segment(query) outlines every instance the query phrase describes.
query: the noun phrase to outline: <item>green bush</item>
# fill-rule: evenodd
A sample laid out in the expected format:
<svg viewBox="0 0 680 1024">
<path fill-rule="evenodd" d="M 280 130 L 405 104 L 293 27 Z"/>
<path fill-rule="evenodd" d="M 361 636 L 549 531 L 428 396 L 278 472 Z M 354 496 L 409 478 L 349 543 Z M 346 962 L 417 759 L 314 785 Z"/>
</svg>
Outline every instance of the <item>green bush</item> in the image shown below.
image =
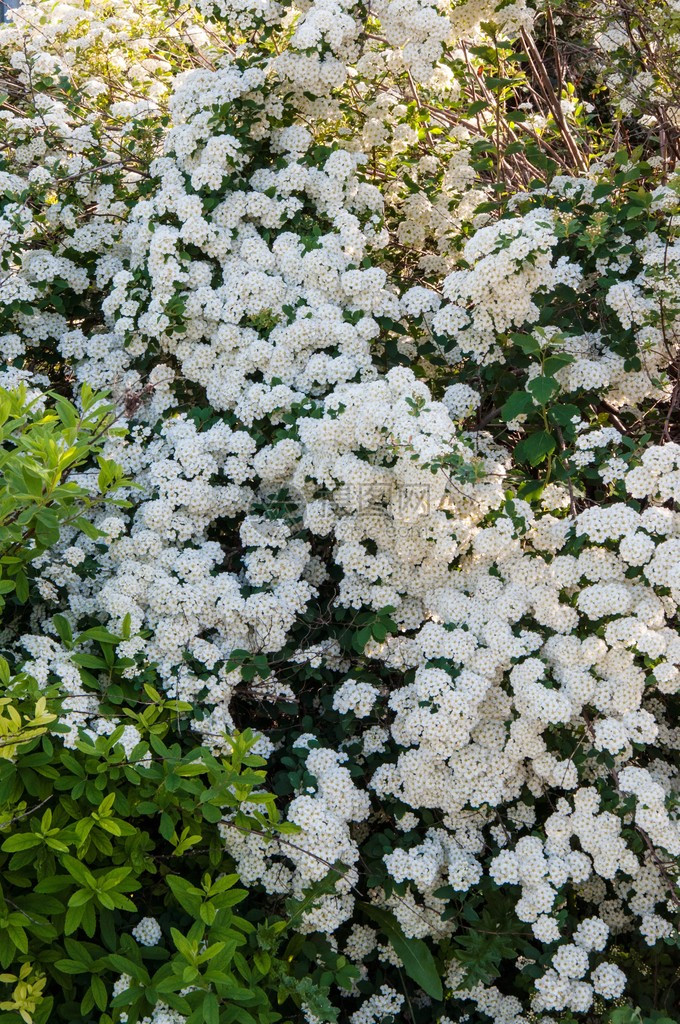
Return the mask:
<svg viewBox="0 0 680 1024">
<path fill-rule="evenodd" d="M 52 1020 L 112 1022 L 122 1010 L 131 1024 L 166 1006 L 186 1015 L 191 1024 L 234 1021 L 271 1024 L 284 1018 L 273 1007 L 290 999 L 332 1012 L 326 993 L 339 970 L 350 979 L 353 971 L 338 957 L 329 972 L 320 967 L 315 977 L 296 978 L 292 964 L 295 937 L 282 949 L 308 901 L 292 906 L 287 920 L 254 908 L 225 856 L 222 829 L 254 830 L 270 839 L 293 828 L 279 822 L 273 795 L 263 790 L 265 760 L 249 752 L 255 737 L 249 732 L 229 738 L 230 754 L 217 758 L 186 735 L 188 704 L 162 698 L 152 684 L 153 669 L 129 677 L 133 659 L 116 656 L 121 638 L 95 627 L 71 641 L 63 619 L 58 622 L 73 662 L 88 670 L 105 670 L 109 681 L 101 704 L 102 717 L 119 725 L 93 742 L 80 739 L 71 750 L 59 738 L 59 728 L 23 743 L 15 758 L 0 764 L 0 835 L 0 869 L 4 882 L 0 913 L 0 976 L 14 991 L 0 1006 L 9 1013 L 3 1020 L 42 1023 Z M 136 940 L 131 930 L 145 918 L 153 918 L 159 934 L 151 946 Z M 129 749 L 129 726 L 138 732 L 139 740 Z M 51 698 L 59 703 L 56 683 Z"/>
<path fill-rule="evenodd" d="M 33 560 L 58 541 L 61 528 L 69 524 L 91 535 L 98 535 L 86 516 L 100 502 L 112 500 L 112 495 L 124 482 L 120 468 L 101 454 L 105 442 L 115 430 L 116 408 L 101 394 L 96 394 L 85 384 L 80 391 L 80 410 L 64 397 L 51 393 L 29 392 L 23 383 L 14 390 L 0 388 L 0 590 L 3 609 L 6 595 L 12 594 L 20 605 L 29 597 L 28 567 Z M 96 486 L 87 487 L 84 470 Z"/>
<path fill-rule="evenodd" d="M 287 923 L 262 919 L 255 926 L 236 909 L 248 895 L 232 872 L 225 875 L 220 827 L 226 808 L 236 809 L 231 828 L 266 827 L 277 818 L 271 796 L 253 792 L 263 784 L 262 759 L 247 753 L 252 736 L 233 737 L 231 757 L 216 759 L 202 747 L 186 751 L 176 737 L 179 702 L 163 700 L 150 684 L 137 681 L 129 687 L 138 694 L 115 709 L 144 731 L 144 739 L 127 753 L 120 740 L 124 724 L 94 743 L 80 742 L 70 751 L 54 736 L 25 743 L 14 761 L 5 760 L 0 769 L 0 801 L 3 817 L 0 863 L 5 882 L 0 922 L 0 961 L 6 982 L 16 975 L 15 995 L 1 1006 L 39 1024 L 51 1019 L 54 986 L 60 990 L 58 1019 L 111 1021 L 111 1015 L 91 1016 L 113 1005 L 124 1008 L 133 1023 L 161 1001 L 199 1021 L 217 1021 L 220 1001 L 229 1000 L 231 1020 L 272 1022 L 282 1018 L 270 1009 L 268 990 L 274 983 L 271 954 L 278 946 Z M 129 934 L 140 917 L 158 918 L 164 937 L 148 949 Z M 115 640 L 97 642 L 104 657 L 112 658 L 111 678 L 117 680 L 128 659 L 115 659 Z M 265 813 L 251 817 L 238 810 L 245 799 L 262 805 Z M 130 985 L 111 1000 L 112 984 L 125 975 Z"/>
<path fill-rule="evenodd" d="M 9 1024 L 135 1021 L 177 1011 L 194 1024 L 271 1024 L 303 1004 L 335 1016 L 327 995 L 332 981 L 357 974 L 340 956 L 299 977 L 293 954 L 299 945 L 294 926 L 314 894 L 299 902 L 288 901 L 289 917 L 268 915 L 261 902 L 254 908 L 224 852 L 223 829 L 254 830 L 269 841 L 296 828 L 280 822 L 273 795 L 265 790 L 264 760 L 250 751 L 256 738 L 250 731 L 227 738 L 228 755 L 217 757 L 197 742 L 188 722 L 191 705 L 161 696 L 153 666 L 124 655 L 118 647 L 130 639 L 129 619 L 118 637 L 96 623 L 74 638 L 68 618 L 56 614 L 52 621 L 61 643 L 61 657 L 79 673 L 84 698 L 96 694 L 104 734 L 88 739 L 58 721 L 65 690 L 56 676 L 40 684 L 8 654 L 0 660 L 0 988 L 1 1019 Z M 80 410 L 58 395 L 30 392 L 22 387 L 0 391 L 0 572 L 4 636 L 16 638 L 32 602 L 32 562 L 59 540 L 61 528 L 72 525 L 94 540 L 102 537 L 90 517 L 102 502 L 127 505 L 115 492 L 130 484 L 116 464 L 101 455 L 106 441 L 116 431 L 116 408 L 84 386 Z M 143 921 L 140 942 L 131 932 Z"/>
<path fill-rule="evenodd" d="M 104 395 L 94 393 L 86 384 L 80 392 L 80 410 L 60 395 L 27 389 L 23 383 L 15 389 L 0 388 L 0 612 L 5 635 L 14 634 L 25 615 L 30 592 L 31 563 L 59 539 L 61 527 L 72 526 L 96 537 L 98 533 L 87 516 L 103 502 L 125 503 L 113 496 L 124 482 L 119 466 L 101 455 L 106 440 L 115 432 L 116 410 Z M 17 741 L 30 739 L 40 734 L 56 716 L 46 711 L 45 697 L 38 694 L 32 704 L 24 698 L 18 708 L 12 694 L 19 699 L 27 682 L 20 676 L 12 680 L 7 660 L 0 657 L 0 682 L 5 692 L 0 699 L 0 758 L 13 758 Z M 94 485 L 87 486 L 89 476 Z"/>
</svg>

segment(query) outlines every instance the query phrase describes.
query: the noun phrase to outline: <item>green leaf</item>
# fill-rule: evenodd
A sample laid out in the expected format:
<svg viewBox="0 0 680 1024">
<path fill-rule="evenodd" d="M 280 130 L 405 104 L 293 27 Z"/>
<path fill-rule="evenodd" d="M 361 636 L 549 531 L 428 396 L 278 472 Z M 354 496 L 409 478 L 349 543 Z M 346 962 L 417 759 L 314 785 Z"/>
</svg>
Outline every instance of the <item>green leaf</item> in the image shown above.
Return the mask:
<svg viewBox="0 0 680 1024">
<path fill-rule="evenodd" d="M 219 1024 L 219 1004 L 216 996 L 213 992 L 209 992 L 204 996 L 202 1009 L 204 1024 Z"/>
<path fill-rule="evenodd" d="M 541 348 L 537 340 L 531 335 L 512 333 L 510 336 L 517 346 L 524 352 L 529 355 L 537 355 L 541 353 Z"/>
<path fill-rule="evenodd" d="M 539 375 L 528 382 L 527 389 L 540 405 L 546 405 L 558 389 L 558 385 L 554 378 L 542 375 Z"/>
<path fill-rule="evenodd" d="M 580 411 L 577 406 L 570 404 L 565 404 L 560 401 L 548 410 L 548 414 L 549 418 L 559 425 L 564 427 L 568 426 L 575 417 L 580 416 Z"/>
<path fill-rule="evenodd" d="M 537 466 L 549 455 L 555 450 L 556 446 L 555 440 L 550 433 L 544 430 L 532 434 L 517 445 L 515 451 L 516 457 L 521 461 L 528 462 L 533 466 Z"/>
<path fill-rule="evenodd" d="M 104 659 L 89 654 L 81 653 L 71 655 L 71 661 L 77 666 L 99 670 L 105 670 L 107 665 Z"/>
<path fill-rule="evenodd" d="M 554 353 L 545 360 L 543 367 L 543 371 L 546 376 L 553 376 L 557 371 L 574 362 L 574 356 L 569 353 Z"/>
<path fill-rule="evenodd" d="M 485 100 L 477 100 L 467 106 L 466 111 L 466 116 L 470 117 L 485 110 L 488 106 L 487 101 Z"/>
<path fill-rule="evenodd" d="M 120 638 L 103 627 L 93 627 L 80 634 L 76 639 L 75 643 L 80 643 L 86 640 L 94 640 L 101 643 L 116 644 L 120 643 Z"/>
<path fill-rule="evenodd" d="M 42 495 L 44 483 L 42 477 L 37 474 L 26 467 L 22 467 L 21 473 L 24 484 L 28 493 L 34 497 L 40 499 Z"/>
<path fill-rule="evenodd" d="M 54 966 L 59 970 L 67 974 L 77 975 L 78 974 L 89 973 L 91 969 L 89 965 L 66 958 L 68 959 L 57 960 Z"/>
<path fill-rule="evenodd" d="M 97 529 L 93 524 L 83 517 L 76 518 L 73 525 L 76 527 L 90 539 L 97 540 L 105 536 L 105 535 L 102 531 Z"/>
<path fill-rule="evenodd" d="M 15 579 L 16 587 L 16 596 L 19 603 L 23 604 L 28 600 L 29 592 L 28 580 L 23 570 L 20 570 L 16 575 Z"/>
<path fill-rule="evenodd" d="M 101 979 L 96 975 L 92 977 L 90 987 L 93 994 L 94 1001 L 99 1010 L 103 1011 L 106 1009 L 108 1001 L 106 987 Z"/>
<path fill-rule="evenodd" d="M 68 647 L 72 646 L 73 642 L 73 637 L 70 624 L 66 618 L 60 614 L 54 615 L 52 620 L 55 628 L 62 642 Z"/>
<path fill-rule="evenodd" d="M 3 842 L 2 847 L 3 851 L 12 853 L 33 848 L 42 844 L 42 837 L 30 831 L 29 833 L 22 833 L 11 836 Z"/>
<path fill-rule="evenodd" d="M 64 931 L 65 935 L 69 935 L 76 931 L 80 925 L 84 915 L 85 910 L 85 906 L 70 906 L 67 911 L 64 924 Z"/>
<path fill-rule="evenodd" d="M 8 924 L 6 927 L 7 934 L 10 939 L 18 950 L 23 953 L 28 953 L 28 940 L 24 929 L 16 925 Z"/>
<path fill-rule="evenodd" d="M 253 957 L 255 965 L 262 975 L 267 975 L 271 967 L 271 956 L 266 952 L 262 950 L 256 950 Z"/>
<path fill-rule="evenodd" d="M 372 625 L 372 634 L 374 639 L 379 642 L 383 642 L 386 638 L 387 634 L 387 629 L 386 625 L 380 622 L 377 622 Z"/>
<path fill-rule="evenodd" d="M 35 521 L 35 532 L 38 543 L 45 547 L 50 547 L 58 541 L 60 536 L 59 523 L 56 513 L 51 509 L 42 509 L 36 514 Z"/>
<path fill-rule="evenodd" d="M 504 421 L 508 422 L 515 419 L 521 415 L 525 415 L 532 411 L 534 407 L 531 397 L 526 391 L 517 391 L 510 395 L 508 399 L 501 408 L 501 415 Z"/>
<path fill-rule="evenodd" d="M 60 418 L 65 427 L 70 428 L 74 427 L 78 421 L 78 416 L 77 411 L 73 405 L 62 396 L 55 396 L 54 401 Z"/>
<path fill-rule="evenodd" d="M 436 1000 L 443 1000 L 443 989 L 439 970 L 427 945 L 420 939 L 407 939 L 395 918 L 387 911 L 369 904 L 361 903 L 361 907 L 368 917 L 375 921 L 390 941 L 395 951 L 402 961 L 407 975 L 420 986 L 427 995 Z"/>
<path fill-rule="evenodd" d="M 171 928 L 171 934 L 177 950 L 188 960 L 192 962 L 194 958 L 194 950 L 192 944 L 175 928 Z"/>
<path fill-rule="evenodd" d="M 96 885 L 95 879 L 89 870 L 79 861 L 70 855 L 66 855 L 61 860 L 63 865 L 77 882 L 83 886 L 94 888 Z"/>
<path fill-rule="evenodd" d="M 608 1015 L 608 1020 L 613 1024 L 642 1024 L 642 1015 L 639 1007 L 621 1006 L 611 1011 Z"/>
</svg>

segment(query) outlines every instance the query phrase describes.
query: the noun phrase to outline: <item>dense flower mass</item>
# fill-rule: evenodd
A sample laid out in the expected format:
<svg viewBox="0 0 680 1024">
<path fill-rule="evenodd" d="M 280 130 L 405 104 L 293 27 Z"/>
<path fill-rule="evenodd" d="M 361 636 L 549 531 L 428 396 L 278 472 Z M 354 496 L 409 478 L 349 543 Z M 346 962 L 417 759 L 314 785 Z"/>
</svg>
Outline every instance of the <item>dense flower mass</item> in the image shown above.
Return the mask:
<svg viewBox="0 0 680 1024">
<path fill-rule="evenodd" d="M 119 505 L 93 503 L 36 552 L 25 592 L 1 638 L 7 660 L 55 704 L 51 742 L 73 753 L 108 737 L 129 768 L 153 745 L 154 717 L 123 710 L 123 687 L 154 678 L 151 702 L 169 700 L 178 741 L 202 750 L 187 778 L 233 750 L 231 735 L 250 728 L 285 825 L 276 832 L 224 800 L 209 863 L 249 889 L 251 923 L 274 911 L 292 914 L 296 934 L 286 952 L 297 982 L 276 977 L 281 1010 L 239 1009 L 199 965 L 214 948 L 172 916 L 202 893 L 172 885 L 177 904 L 142 901 L 102 939 L 100 991 L 59 1004 L 59 987 L 80 984 L 73 964 L 94 933 L 71 928 L 57 959 L 15 943 L 21 963 L 37 964 L 26 995 L 16 995 L 25 975 L 1 975 L 11 1020 L 165 1024 L 272 1022 L 572 1024 L 576 1020 L 673 1024 L 680 913 L 680 623 L 680 115 L 672 80 L 680 68 L 680 16 L 677 2 L 546 0 L 201 0 L 182 6 L 170 0 L 25 0 L 1 28 L 0 188 L 0 385 L 38 402 L 105 389 L 117 411 L 101 452 L 122 478 Z M 145 982 L 134 966 L 165 958 L 171 934 L 177 949 L 196 939 L 180 988 Z M 94 645 L 116 639 L 119 679 Z M 272 975 L 270 935 L 256 960 L 260 976 Z M 189 861 L 192 836 L 182 834 L 174 846 Z M 58 996 L 40 1012 L 43 985 Z M 211 1000 L 191 1013 L 203 985 Z M 246 797 L 253 815 L 265 790 Z M 151 862 L 146 848 L 124 855 Z"/>
</svg>

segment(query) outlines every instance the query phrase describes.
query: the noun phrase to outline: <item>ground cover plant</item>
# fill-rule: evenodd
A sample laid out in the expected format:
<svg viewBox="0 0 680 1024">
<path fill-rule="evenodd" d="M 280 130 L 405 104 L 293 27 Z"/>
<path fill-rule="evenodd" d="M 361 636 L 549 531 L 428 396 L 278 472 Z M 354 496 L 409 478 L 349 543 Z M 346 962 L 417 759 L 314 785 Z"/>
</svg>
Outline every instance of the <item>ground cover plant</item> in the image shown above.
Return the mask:
<svg viewBox="0 0 680 1024">
<path fill-rule="evenodd" d="M 11 1024 L 318 1024 L 596 1024 L 677 1024 L 680 998 L 679 914 L 680 470 L 680 9 L 674 0 L 466 0 L 197 0 L 27 0 L 0 27 L 0 1019 Z"/>
</svg>

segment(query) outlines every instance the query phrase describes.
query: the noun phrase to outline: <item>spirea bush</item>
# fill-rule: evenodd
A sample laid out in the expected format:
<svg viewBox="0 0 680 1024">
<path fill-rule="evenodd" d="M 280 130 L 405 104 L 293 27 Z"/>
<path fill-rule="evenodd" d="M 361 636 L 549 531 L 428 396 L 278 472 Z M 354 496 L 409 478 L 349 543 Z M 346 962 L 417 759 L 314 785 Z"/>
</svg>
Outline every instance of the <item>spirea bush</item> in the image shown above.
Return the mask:
<svg viewBox="0 0 680 1024">
<path fill-rule="evenodd" d="M 8 1024 L 275 1024 L 489 1024 L 676 1024 L 679 1019 L 680 365 L 680 11 L 674 0 L 373 0 L 26 1 L 0 29 L 0 387 L 22 438 L 45 408 L 55 438 L 26 448 L 3 431 L 5 553 L 0 788 L 0 1004 Z M 84 494 L 48 490 L 63 445 L 80 453 Z M 32 459 L 15 491 L 17 451 Z"/>
</svg>

